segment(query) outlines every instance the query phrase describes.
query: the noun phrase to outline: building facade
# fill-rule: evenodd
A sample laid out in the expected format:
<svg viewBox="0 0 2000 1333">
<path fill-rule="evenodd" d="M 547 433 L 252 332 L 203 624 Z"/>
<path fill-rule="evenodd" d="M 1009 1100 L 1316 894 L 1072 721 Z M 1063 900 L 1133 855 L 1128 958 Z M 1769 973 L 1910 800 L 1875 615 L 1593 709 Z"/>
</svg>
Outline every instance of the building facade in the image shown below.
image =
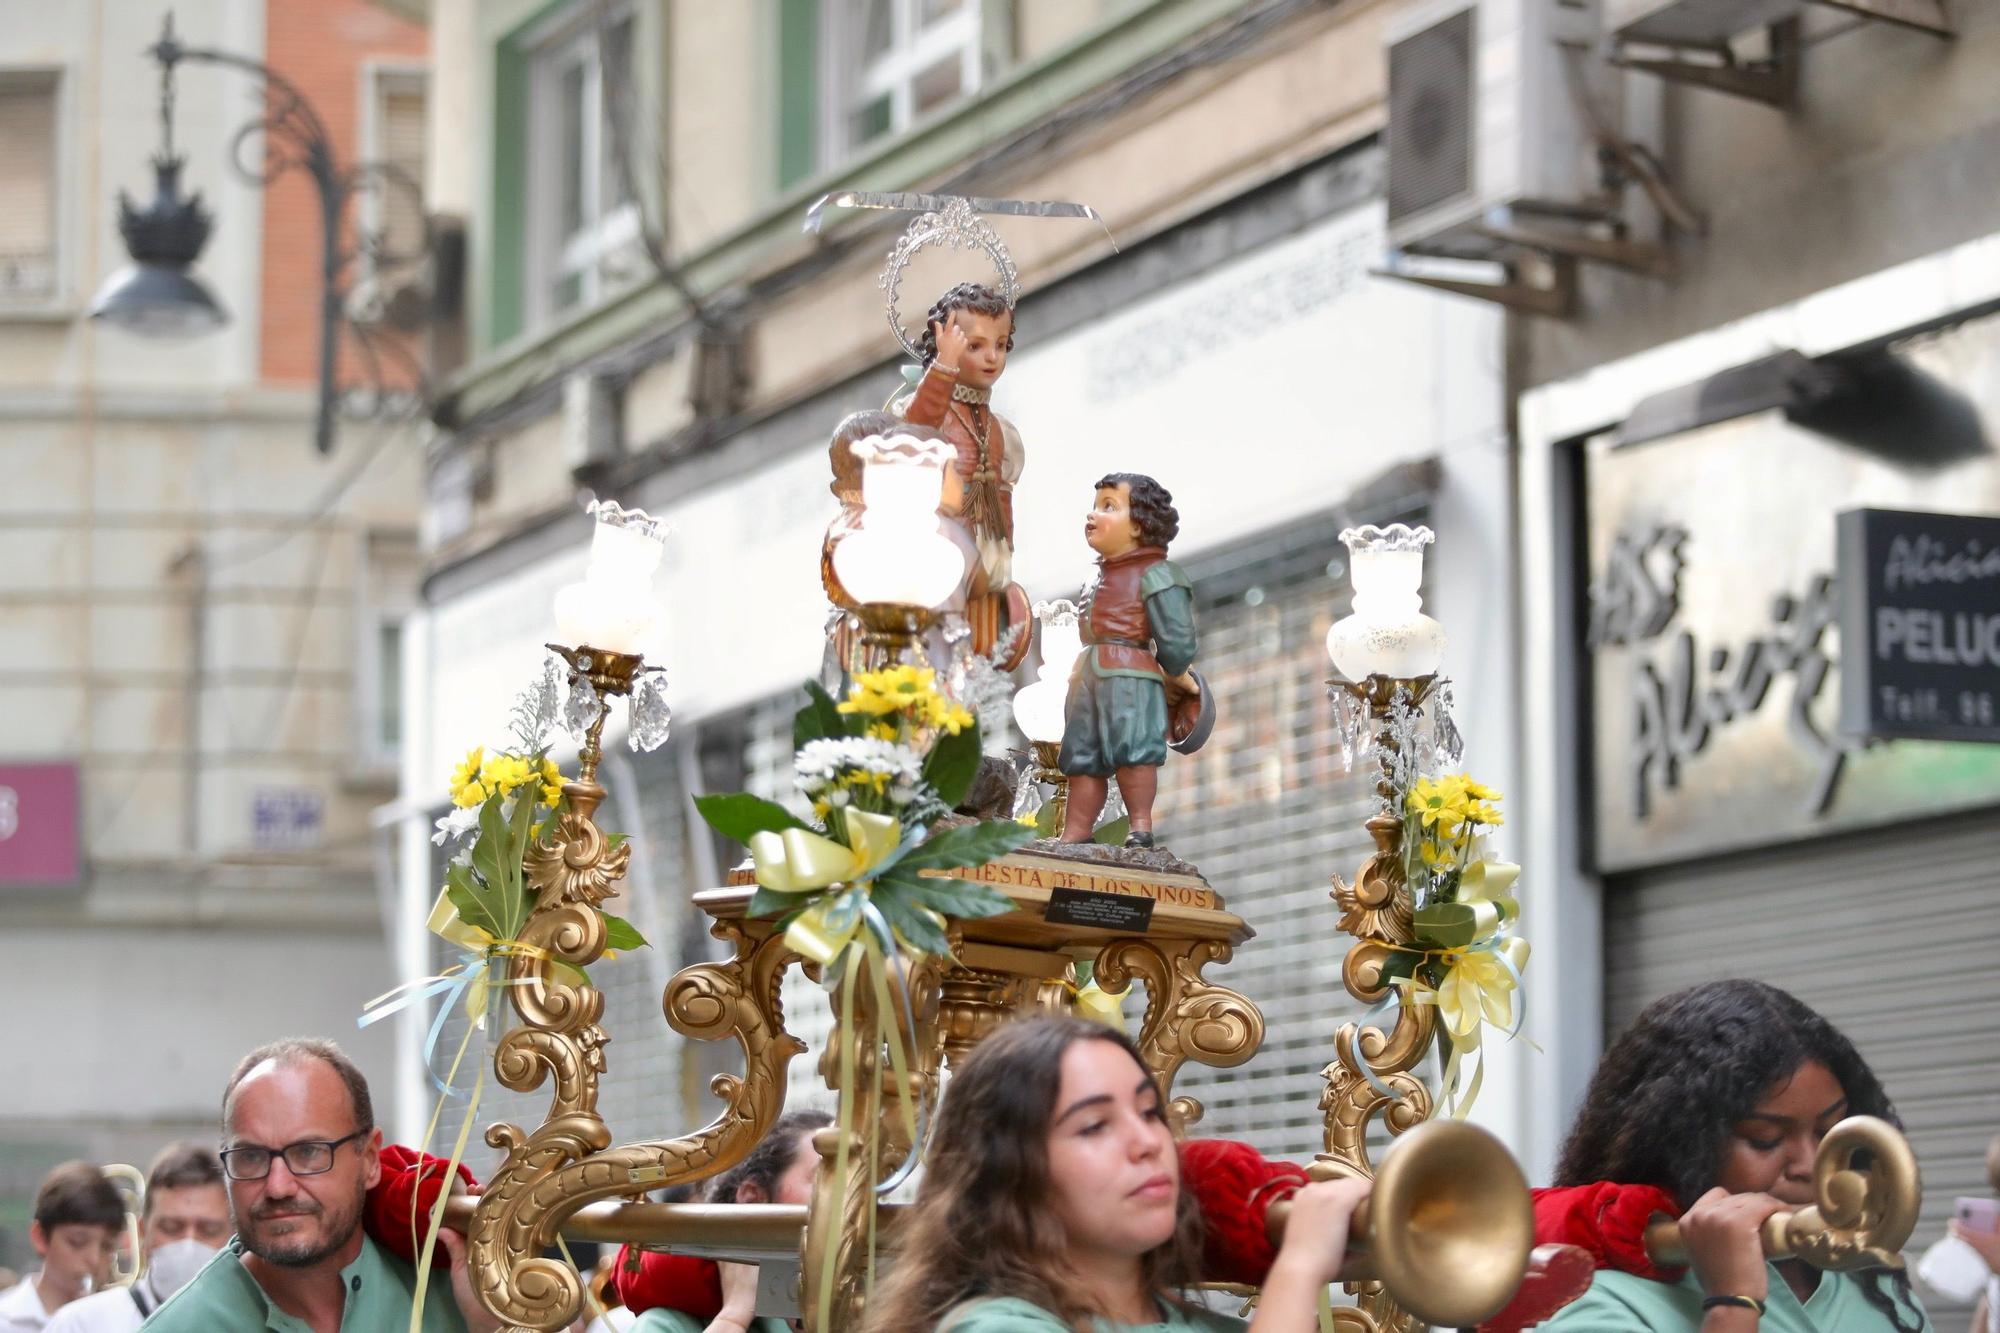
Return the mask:
<svg viewBox="0 0 2000 1333">
<path fill-rule="evenodd" d="M 1173 550 L 1198 587 L 1204 667 L 1223 705 L 1209 749 L 1163 772 L 1161 830 L 1261 932 L 1216 974 L 1263 1005 L 1270 1036 L 1256 1061 L 1223 1077 L 1190 1068 L 1183 1086 L 1208 1105 L 1204 1128 L 1297 1156 L 1318 1150 L 1320 1074 L 1346 1004 L 1329 878 L 1359 865 L 1368 785 L 1342 758 L 1325 695 L 1325 632 L 1346 601 L 1344 525 L 1424 517 L 1441 531 L 1427 596 L 1469 664 L 1458 691 L 1475 764 L 1511 767 L 1511 590 L 1493 574 L 1511 557 L 1502 320 L 1486 303 L 1445 300 L 1371 274 L 1384 249 L 1384 32 L 1402 6 L 1299 3 L 824 3 L 431 5 L 438 119 L 465 143 L 431 194 L 468 218 L 468 362 L 450 383 L 428 481 L 425 598 L 411 653 L 405 794 L 402 970 L 415 976 L 441 958 L 420 928 L 437 882 L 418 870 L 446 775 L 467 748 L 496 740 L 510 700 L 538 672 L 555 590 L 580 575 L 588 533 L 581 491 L 643 506 L 672 526 L 660 578 L 675 733 L 660 752 L 608 760 L 611 826 L 640 831 L 625 908 L 656 946 L 592 972 L 607 994 L 606 1118 L 622 1140 L 683 1132 L 714 1113 L 706 1083 L 734 1054 L 676 1040 L 658 1014 L 665 977 L 716 950 L 688 899 L 742 854 L 705 831 L 688 797 L 738 787 L 789 797 L 790 714 L 824 652 L 817 547 L 832 514 L 826 443 L 843 415 L 882 404 L 903 381 L 876 277 L 905 218 L 833 210 L 816 238 L 800 227 L 814 200 L 844 187 L 1080 201 L 1099 210 L 1111 235 L 1087 223 L 994 219 L 1022 274 L 1017 343 L 994 402 L 1023 432 L 1028 462 L 1016 492 L 1016 576 L 1035 598 L 1073 595 L 1091 567 L 1077 524 L 1104 472 L 1142 469 L 1173 491 L 1183 524 Z M 801 982 L 787 992 L 789 1025 L 810 1042 L 825 1031 L 825 1001 Z M 918 265 L 904 283 L 916 315 L 952 277 Z M 541 1099 L 501 1094 L 496 1117 L 539 1122 Z M 794 1099 L 812 1100 L 818 1078 L 807 1059 L 794 1063 Z M 400 1111 L 420 1125 L 431 1107 L 418 1097 Z M 412 1061 L 425 1034 L 405 1026 Z"/>
<path fill-rule="evenodd" d="M 370 813 L 396 793 L 401 623 L 416 595 L 420 425 L 345 427 L 329 457 L 312 447 L 320 301 L 318 201 L 300 176 L 252 189 L 228 164 L 232 135 L 259 111 L 257 84 L 241 72 L 188 63 L 177 76 L 174 133 L 187 187 L 202 192 L 216 225 L 198 273 L 231 318 L 222 330 L 189 342 L 149 341 L 87 319 L 94 291 L 127 261 L 118 232 L 118 191 L 146 202 L 160 136 L 160 75 L 143 50 L 158 37 L 165 7 L 124 0 L 99 6 L 10 6 L 0 46 L 0 189 L 0 540 L 8 555 L 0 596 L 6 655 L 0 694 L 0 962 L 9 976 L 9 1033 L 22 1066 L 0 1111 L 0 1263 L 32 1268 L 24 1226 L 46 1168 L 68 1157 L 145 1162 L 170 1137 L 212 1137 L 220 1089 L 238 1056 L 285 1033 L 343 1034 L 385 1091 L 396 1076 L 387 1037 L 351 1039 L 353 1012 L 391 980 Z M 174 6 L 180 40 L 264 61 L 291 77 L 320 111 L 344 159 L 391 159 L 422 176 L 425 29 L 359 0 L 313 5 L 216 0 Z M 412 214 L 380 221 L 407 234 Z"/>
<path fill-rule="evenodd" d="M 1683 82 L 1664 82 L 1660 167 L 1676 193 L 1706 220 L 1705 234 L 1666 233 L 1671 277 L 1584 266 L 1572 316 L 1528 325 L 1520 406 L 1526 826 L 1524 852 L 1544 868 L 1566 955 L 1600 964 L 1561 973 L 1553 1060 L 1535 1073 L 1552 1105 L 1570 1106 L 1597 1048 L 1657 995 L 1704 980 L 1753 975 L 1793 991 L 1853 1036 L 1894 1099 L 1922 1164 L 1927 1200 L 1913 1250 L 1938 1238 L 1956 1195 L 1984 1193 L 1982 1155 L 2000 1117 L 1996 981 L 1986 959 L 2000 932 L 1993 878 L 2000 758 L 1984 709 L 2000 685 L 2000 665 L 1966 654 L 1967 686 L 1935 701 L 1937 726 L 1860 715 L 1841 696 L 1879 642 L 1841 608 L 1864 597 L 1871 570 L 1840 549 L 1841 514 L 1864 509 L 1973 516 L 2000 514 L 2000 469 L 1991 450 L 1997 208 L 1978 186 L 2000 155 L 2000 111 L 1983 92 L 2000 66 L 2000 16 L 1989 5 L 1940 5 L 1951 36 L 1806 4 L 1791 31 L 1730 33 L 1739 50 L 1762 57 L 1789 86 L 1781 107 Z M 1928 1294 L 1940 1328 L 1968 1314 Z"/>
</svg>

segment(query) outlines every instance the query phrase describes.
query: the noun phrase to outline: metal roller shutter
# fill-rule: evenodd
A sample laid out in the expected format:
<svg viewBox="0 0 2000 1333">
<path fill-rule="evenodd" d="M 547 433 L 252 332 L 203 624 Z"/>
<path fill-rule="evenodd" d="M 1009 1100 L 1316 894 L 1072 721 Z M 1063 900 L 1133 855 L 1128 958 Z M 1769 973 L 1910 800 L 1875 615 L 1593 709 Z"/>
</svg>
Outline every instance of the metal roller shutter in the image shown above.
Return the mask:
<svg viewBox="0 0 2000 1333">
<path fill-rule="evenodd" d="M 1941 1237 L 1955 1196 L 1987 1194 L 1982 1154 L 2000 1126 L 2000 896 L 1996 896 L 1996 866 L 2000 866 L 2000 820 L 1983 811 L 1958 820 L 1822 841 L 1608 880 L 1605 891 L 1606 1038 L 1622 1030 L 1647 1002 L 1682 987 L 1728 977 L 1752 977 L 1785 988 L 1824 1014 L 1852 1038 L 1888 1089 L 1905 1123 L 1923 1171 L 1926 1198 L 1911 1256 Z M 1971 1311 L 1924 1293 L 1938 1328 L 1965 1327 Z"/>
</svg>

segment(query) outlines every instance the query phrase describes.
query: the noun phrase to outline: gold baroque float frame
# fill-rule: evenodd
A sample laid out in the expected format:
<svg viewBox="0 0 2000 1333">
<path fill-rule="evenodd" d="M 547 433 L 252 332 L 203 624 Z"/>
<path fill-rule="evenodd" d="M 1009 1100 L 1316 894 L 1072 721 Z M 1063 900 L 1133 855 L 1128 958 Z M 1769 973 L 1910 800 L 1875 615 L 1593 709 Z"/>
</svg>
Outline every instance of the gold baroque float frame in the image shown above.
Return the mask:
<svg viewBox="0 0 2000 1333">
<path fill-rule="evenodd" d="M 710 1084 L 725 1106 L 706 1127 L 680 1138 L 616 1146 L 597 1109 L 599 1079 L 606 1069 L 601 991 L 564 980 L 557 967 L 585 968 L 602 956 L 607 936 L 597 905 L 612 894 L 625 869 L 630 847 L 611 847 L 593 819 L 607 792 L 595 781 L 608 698 L 625 691 L 638 664 L 635 659 L 606 662 L 589 675 L 604 704 L 587 735 L 564 817 L 529 849 L 523 868 L 537 900 L 520 938 L 536 948 L 510 959 L 508 993 L 521 1022 L 499 1042 L 493 1058 L 498 1081 L 519 1093 L 553 1084 L 548 1117 L 531 1132 L 506 1122 L 490 1127 L 485 1141 L 507 1154 L 472 1210 L 467 1232 L 474 1287 L 489 1309 L 514 1327 L 548 1331 L 565 1327 L 583 1305 L 583 1282 L 569 1264 L 541 1257 L 566 1222 L 586 1206 L 605 1200 L 641 1201 L 647 1192 L 706 1179 L 741 1162 L 781 1114 L 789 1062 L 807 1047 L 784 1028 L 781 981 L 792 963 L 818 971 L 788 947 L 772 921 L 744 918 L 750 888 L 724 888 L 694 895 L 733 956 L 684 968 L 665 988 L 662 1011 L 676 1033 L 698 1040 L 736 1039 L 744 1056 L 744 1074 L 719 1074 Z M 1136 976 L 1146 984 L 1147 1005 L 1136 1044 L 1166 1091 L 1187 1060 L 1228 1068 L 1247 1061 L 1261 1045 L 1265 1023 L 1253 1002 L 1201 975 L 1209 963 L 1226 963 L 1249 929 L 1227 911 L 1157 903 L 1146 935 L 1051 925 L 1038 913 L 1046 892 L 1015 891 L 1022 912 L 948 927 L 957 960 L 925 957 L 907 965 L 917 1031 L 908 1033 L 899 1014 L 886 1020 L 917 1055 L 911 1073 L 919 1096 L 934 1100 L 942 1063 L 960 1058 L 1009 1014 L 1023 1010 L 1067 1011 L 1074 1004 L 1073 957 L 1092 956 L 1100 989 L 1121 994 Z M 801 1241 L 801 1307 L 811 1328 L 826 1244 L 837 1245 L 830 1333 L 856 1325 L 864 1296 L 864 1239 L 875 1202 L 870 1169 L 886 1174 L 911 1150 L 891 1082 L 878 1097 L 871 1061 L 878 1059 L 886 1022 L 863 986 L 846 1012 L 837 997 L 835 1020 L 857 1034 L 857 1125 L 875 1127 L 877 1154 L 851 1143 L 846 1186 L 833 1187 L 838 1130 L 823 1131 L 815 1141 L 823 1160 Z M 1203 1114 L 1198 1100 L 1172 1097 L 1168 1112 L 1177 1134 Z M 830 1088 L 839 1075 L 830 1045 L 819 1066 Z"/>
</svg>

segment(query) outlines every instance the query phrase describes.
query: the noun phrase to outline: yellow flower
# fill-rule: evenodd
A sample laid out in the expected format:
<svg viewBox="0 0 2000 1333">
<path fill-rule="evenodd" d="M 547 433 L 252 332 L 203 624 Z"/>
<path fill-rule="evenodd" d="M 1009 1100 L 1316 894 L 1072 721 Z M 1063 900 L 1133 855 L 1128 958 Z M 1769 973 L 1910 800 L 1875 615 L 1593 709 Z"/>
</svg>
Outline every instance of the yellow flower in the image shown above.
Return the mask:
<svg viewBox="0 0 2000 1333">
<path fill-rule="evenodd" d="M 551 759 L 543 757 L 539 777 L 542 787 L 540 797 L 540 803 L 552 808 L 558 804 L 562 796 L 563 777 L 558 766 Z"/>
<path fill-rule="evenodd" d="M 448 789 L 455 806 L 468 807 L 481 803 L 485 798 L 486 793 L 479 780 L 483 756 L 483 747 L 476 747 L 467 754 L 465 760 L 452 772 Z M 476 796 L 470 794 L 475 788 L 479 792 Z"/>
<path fill-rule="evenodd" d="M 900 738 L 900 730 L 896 724 L 888 722 L 871 723 L 867 728 L 865 735 L 870 738 L 890 742 L 894 742 Z"/>
</svg>

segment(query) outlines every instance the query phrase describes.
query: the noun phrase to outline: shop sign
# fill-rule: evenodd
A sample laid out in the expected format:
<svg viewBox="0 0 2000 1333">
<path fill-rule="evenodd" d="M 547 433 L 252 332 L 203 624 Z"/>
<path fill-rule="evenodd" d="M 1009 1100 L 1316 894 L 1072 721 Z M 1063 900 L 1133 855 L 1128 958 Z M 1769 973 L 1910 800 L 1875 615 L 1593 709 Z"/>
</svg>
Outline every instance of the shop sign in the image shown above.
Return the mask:
<svg viewBox="0 0 2000 1333">
<path fill-rule="evenodd" d="M 266 788 L 253 792 L 251 811 L 252 843 L 259 851 L 293 851 L 312 850 L 321 846 L 324 817 L 324 798 L 318 790 L 305 788 Z"/>
<path fill-rule="evenodd" d="M 1588 538 L 1586 841 L 1597 869 L 1618 872 L 2000 803 L 2000 747 L 1954 742 L 2000 738 L 2000 671 L 1969 660 L 1985 657 L 1992 620 L 1965 622 L 1967 661 L 1959 662 L 1957 611 L 1994 606 L 2000 578 L 1971 577 L 1986 566 L 1963 560 L 1971 530 L 1904 523 L 1904 536 L 1946 543 L 1942 552 L 1907 541 L 1897 562 L 1876 558 L 1874 607 L 1886 611 L 1873 641 L 1842 626 L 1844 565 L 1836 556 L 1839 515 L 1870 502 L 2000 509 L 2000 468 L 1984 457 L 1945 469 L 1920 469 L 1862 455 L 1773 411 L 1622 448 L 1605 438 L 1585 445 L 1584 484 Z M 1900 715 L 1895 725 L 1850 729 L 1843 716 L 1844 658 L 1879 650 L 1885 634 L 1893 657 L 1866 665 L 1871 707 Z"/>
<path fill-rule="evenodd" d="M 1840 624 L 1845 664 L 1842 686 L 1842 730 L 1858 736 L 2000 742 L 2000 517 L 1857 508 L 1839 515 L 1839 572 L 1842 597 Z"/>
<path fill-rule="evenodd" d="M 80 833 L 78 768 L 74 763 L 0 763 L 0 888 L 74 887 L 80 880 Z"/>
</svg>

